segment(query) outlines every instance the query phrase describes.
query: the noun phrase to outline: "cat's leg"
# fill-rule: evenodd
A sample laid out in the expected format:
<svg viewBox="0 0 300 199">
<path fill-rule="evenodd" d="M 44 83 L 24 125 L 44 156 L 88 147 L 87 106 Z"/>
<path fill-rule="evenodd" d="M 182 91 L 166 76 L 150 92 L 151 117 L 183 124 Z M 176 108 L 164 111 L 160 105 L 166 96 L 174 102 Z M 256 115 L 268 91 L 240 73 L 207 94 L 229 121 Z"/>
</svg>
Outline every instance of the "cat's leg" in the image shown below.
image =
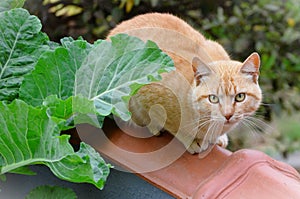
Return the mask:
<svg viewBox="0 0 300 199">
<path fill-rule="evenodd" d="M 197 139 L 193 140 L 193 141 L 189 147 L 187 147 L 187 151 L 192 154 L 205 152 L 206 151 L 211 148 L 212 145 L 213 147 L 213 144 L 207 141 L 198 139 Z"/>
<path fill-rule="evenodd" d="M 154 104 L 156 105 L 151 106 L 149 111 L 148 113 L 150 118 L 150 122 L 147 126 L 147 127 L 152 134 L 158 136 L 164 129 L 165 124 L 167 119 L 166 111 L 165 111 L 164 107 L 158 104 Z"/>
<path fill-rule="evenodd" d="M 156 108 L 151 108 L 148 113 L 145 110 L 141 111 L 144 108 L 140 108 L 139 113 L 136 109 L 135 111 L 135 115 L 132 118 L 133 121 L 136 126 L 147 127 L 150 133 L 156 136 L 159 136 L 164 126 L 165 117 L 161 117 L 163 114 Z M 140 113 L 143 112 L 143 114 Z"/>
<path fill-rule="evenodd" d="M 191 146 L 186 147 L 188 152 L 192 154 L 199 153 L 203 150 L 201 150 L 201 145 L 199 144 L 199 140 L 193 140 L 193 142 L 189 145 Z"/>
<path fill-rule="evenodd" d="M 162 130 L 163 130 L 163 125 L 160 124 L 160 123 L 153 120 L 151 120 L 151 121 L 147 126 L 148 129 L 150 133 L 156 136 L 159 136 L 160 135 Z"/>
<path fill-rule="evenodd" d="M 177 140 L 179 140 L 184 146 L 189 153 L 193 154 L 201 152 L 201 143 L 199 139 L 195 138 L 197 136 L 195 135 L 190 135 L 192 134 L 185 132 L 187 131 L 176 131 L 178 130 L 172 131 L 168 131 L 175 136 Z"/>
<path fill-rule="evenodd" d="M 227 134 L 225 134 L 223 135 L 219 137 L 218 136 L 217 143 L 216 144 L 224 148 L 226 148 L 228 144 L 228 138 Z"/>
<path fill-rule="evenodd" d="M 165 92 L 164 87 L 158 84 L 149 84 L 142 87 L 138 92 L 138 93 L 131 97 L 129 104 L 129 109 L 132 114 L 132 120 L 138 125 L 143 127 L 147 127 L 150 132 L 154 135 L 160 135 L 160 132 L 164 130 L 165 122 L 166 124 L 167 116 L 166 109 L 168 102 L 166 102 L 165 98 L 159 96 L 164 96 Z"/>
<path fill-rule="evenodd" d="M 190 154 L 201 153 L 209 149 L 210 147 L 211 146 L 216 144 L 224 148 L 226 148 L 228 144 L 228 138 L 227 134 L 225 134 L 217 138 L 216 143 L 212 143 L 207 139 L 194 139 L 190 146 L 187 147 L 188 152 L 192 153 Z"/>
</svg>

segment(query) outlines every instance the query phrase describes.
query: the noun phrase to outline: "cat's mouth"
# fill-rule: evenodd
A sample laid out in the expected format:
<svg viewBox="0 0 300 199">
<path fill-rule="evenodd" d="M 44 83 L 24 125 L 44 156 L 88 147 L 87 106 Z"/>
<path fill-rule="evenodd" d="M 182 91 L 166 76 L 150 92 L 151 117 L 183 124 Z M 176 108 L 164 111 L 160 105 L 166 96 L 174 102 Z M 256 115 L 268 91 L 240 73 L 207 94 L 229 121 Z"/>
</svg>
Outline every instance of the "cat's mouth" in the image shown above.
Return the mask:
<svg viewBox="0 0 300 199">
<path fill-rule="evenodd" d="M 234 125 L 238 123 L 238 120 L 229 120 L 231 121 L 227 120 L 224 122 L 224 126 L 229 126 Z"/>
<path fill-rule="evenodd" d="M 235 123 L 229 121 L 225 121 L 224 124 L 224 126 L 230 126 Z"/>
<path fill-rule="evenodd" d="M 230 121 L 226 120 L 223 125 L 223 133 L 227 133 L 228 132 L 234 128 L 235 128 L 235 127 L 238 123 L 239 120 Z"/>
<path fill-rule="evenodd" d="M 239 123 L 243 117 L 241 116 L 236 116 L 234 117 L 229 120 L 225 120 L 224 122 L 224 126 L 228 126 L 235 125 Z"/>
</svg>

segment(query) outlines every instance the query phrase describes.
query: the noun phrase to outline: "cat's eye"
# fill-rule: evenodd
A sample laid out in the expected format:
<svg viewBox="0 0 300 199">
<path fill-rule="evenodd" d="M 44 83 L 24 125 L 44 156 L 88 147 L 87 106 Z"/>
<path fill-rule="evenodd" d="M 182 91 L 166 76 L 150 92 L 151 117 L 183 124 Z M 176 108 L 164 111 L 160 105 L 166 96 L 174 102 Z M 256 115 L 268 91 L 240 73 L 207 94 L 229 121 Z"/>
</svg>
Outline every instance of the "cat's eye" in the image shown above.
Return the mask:
<svg viewBox="0 0 300 199">
<path fill-rule="evenodd" d="M 215 104 L 219 103 L 219 98 L 215 95 L 209 95 L 208 98 L 211 103 Z"/>
<path fill-rule="evenodd" d="M 244 93 L 240 93 L 235 96 L 235 101 L 238 102 L 243 102 L 245 100 L 246 96 L 246 94 Z"/>
</svg>

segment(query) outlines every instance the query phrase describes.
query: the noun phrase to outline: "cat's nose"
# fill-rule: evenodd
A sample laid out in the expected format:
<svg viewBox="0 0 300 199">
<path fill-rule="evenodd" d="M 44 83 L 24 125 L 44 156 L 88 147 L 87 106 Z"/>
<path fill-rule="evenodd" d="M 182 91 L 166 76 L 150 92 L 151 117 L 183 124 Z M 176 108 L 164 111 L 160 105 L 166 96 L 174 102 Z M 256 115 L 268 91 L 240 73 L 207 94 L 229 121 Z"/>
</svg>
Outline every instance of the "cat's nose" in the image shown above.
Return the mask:
<svg viewBox="0 0 300 199">
<path fill-rule="evenodd" d="M 224 116 L 227 120 L 228 122 L 230 119 L 233 115 L 232 114 L 228 114 Z"/>
</svg>

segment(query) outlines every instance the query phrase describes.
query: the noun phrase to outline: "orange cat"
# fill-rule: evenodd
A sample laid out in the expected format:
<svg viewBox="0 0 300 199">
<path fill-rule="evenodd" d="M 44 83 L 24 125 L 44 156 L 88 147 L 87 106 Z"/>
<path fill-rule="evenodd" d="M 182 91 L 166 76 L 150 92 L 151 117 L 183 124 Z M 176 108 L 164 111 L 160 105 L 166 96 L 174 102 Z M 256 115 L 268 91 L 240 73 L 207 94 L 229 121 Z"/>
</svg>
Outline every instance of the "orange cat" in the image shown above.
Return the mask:
<svg viewBox="0 0 300 199">
<path fill-rule="evenodd" d="M 138 16 L 130 20 L 123 22 L 110 32 L 108 38 L 113 35 L 120 33 L 124 33 L 138 37 L 144 41 L 152 40 L 165 52 L 173 59 L 176 69 L 175 71 L 168 73 L 164 73 L 161 81 L 149 84 L 141 88 L 135 96 L 131 98 L 129 105 L 129 109 L 132 113 L 132 120 L 137 124 L 141 126 L 147 126 L 153 134 L 158 134 L 162 129 L 166 130 L 174 135 L 183 143 L 190 153 L 199 153 L 216 143 L 226 148 L 228 141 L 226 133 L 248 116 L 252 115 L 257 109 L 261 102 L 262 96 L 258 81 L 260 63 L 260 59 L 258 53 L 252 53 L 244 62 L 232 61 L 221 45 L 216 42 L 207 39 L 181 19 L 169 14 L 152 13 Z"/>
</svg>

